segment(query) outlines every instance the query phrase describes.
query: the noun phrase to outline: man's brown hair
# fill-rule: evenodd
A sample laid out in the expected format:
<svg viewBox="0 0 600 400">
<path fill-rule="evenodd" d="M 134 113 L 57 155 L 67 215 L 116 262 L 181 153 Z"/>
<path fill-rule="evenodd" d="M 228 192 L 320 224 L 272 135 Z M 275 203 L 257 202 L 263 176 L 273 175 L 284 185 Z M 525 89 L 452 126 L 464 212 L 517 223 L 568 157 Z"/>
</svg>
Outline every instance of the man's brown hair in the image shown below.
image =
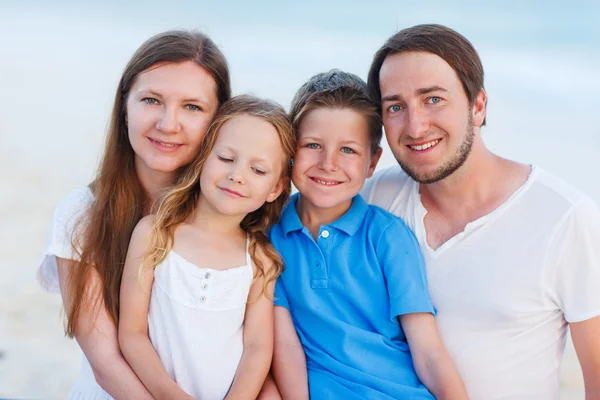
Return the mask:
<svg viewBox="0 0 600 400">
<path fill-rule="evenodd" d="M 457 32 L 445 26 L 434 24 L 423 24 L 401 30 L 388 39 L 384 45 L 378 50 L 373 59 L 368 76 L 368 86 L 371 95 L 376 102 L 381 113 L 381 92 L 379 79 L 381 67 L 388 56 L 404 52 L 428 52 L 438 56 L 448 63 L 455 72 L 463 87 L 470 105 L 473 105 L 478 94 L 484 87 L 484 72 L 480 58 L 472 44 L 463 36 Z"/>
</svg>

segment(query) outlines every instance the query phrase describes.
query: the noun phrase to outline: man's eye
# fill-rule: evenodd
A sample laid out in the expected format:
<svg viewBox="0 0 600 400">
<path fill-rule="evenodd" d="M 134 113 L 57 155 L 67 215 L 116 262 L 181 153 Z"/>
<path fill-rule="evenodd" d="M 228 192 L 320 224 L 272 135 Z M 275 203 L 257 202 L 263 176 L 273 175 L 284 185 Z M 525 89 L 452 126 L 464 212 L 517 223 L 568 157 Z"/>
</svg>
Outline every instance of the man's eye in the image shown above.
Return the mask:
<svg viewBox="0 0 600 400">
<path fill-rule="evenodd" d="M 219 160 L 227 163 L 232 162 L 233 162 L 233 159 L 228 158 L 220 156 L 218 156 L 218 158 Z"/>
<path fill-rule="evenodd" d="M 342 147 L 341 150 L 342 152 L 348 154 L 352 154 L 356 152 L 352 149 L 348 147 Z"/>
<path fill-rule="evenodd" d="M 159 103 L 157 99 L 148 97 L 147 98 L 143 98 L 142 101 L 148 104 L 154 105 Z"/>
<path fill-rule="evenodd" d="M 389 112 L 394 113 L 401 111 L 402 107 L 398 105 L 393 105 L 388 108 Z"/>
<path fill-rule="evenodd" d="M 433 96 L 435 97 L 431 97 L 428 99 L 428 103 L 432 104 L 436 104 L 442 101 L 443 100 L 439 97 L 437 97 Z"/>
<path fill-rule="evenodd" d="M 190 110 L 193 111 L 199 111 L 203 110 L 198 106 L 193 104 L 187 104 L 185 107 Z"/>
<path fill-rule="evenodd" d="M 319 149 L 320 147 L 320 145 L 316 143 L 310 143 L 306 145 L 307 148 L 314 149 Z"/>
</svg>

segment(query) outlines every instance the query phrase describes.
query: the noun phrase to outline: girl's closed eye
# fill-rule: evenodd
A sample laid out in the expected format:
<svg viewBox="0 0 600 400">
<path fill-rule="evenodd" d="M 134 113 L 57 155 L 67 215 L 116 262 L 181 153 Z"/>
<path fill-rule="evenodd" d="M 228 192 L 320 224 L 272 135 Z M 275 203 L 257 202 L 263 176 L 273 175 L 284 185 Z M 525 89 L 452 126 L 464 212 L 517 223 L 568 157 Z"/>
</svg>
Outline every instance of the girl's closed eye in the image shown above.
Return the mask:
<svg viewBox="0 0 600 400">
<path fill-rule="evenodd" d="M 228 163 L 233 162 L 233 159 L 231 158 L 225 157 L 227 156 L 222 156 L 218 155 L 217 157 L 220 161 Z"/>
<path fill-rule="evenodd" d="M 255 167 L 250 168 L 258 175 L 266 175 L 267 172 L 261 168 Z"/>
</svg>

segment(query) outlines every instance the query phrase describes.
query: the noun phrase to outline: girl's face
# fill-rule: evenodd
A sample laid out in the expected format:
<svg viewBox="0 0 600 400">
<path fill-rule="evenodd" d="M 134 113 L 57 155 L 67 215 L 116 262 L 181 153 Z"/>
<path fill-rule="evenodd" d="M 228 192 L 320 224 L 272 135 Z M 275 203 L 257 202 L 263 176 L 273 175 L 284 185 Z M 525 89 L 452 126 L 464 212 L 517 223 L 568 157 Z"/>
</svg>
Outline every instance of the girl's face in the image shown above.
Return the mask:
<svg viewBox="0 0 600 400">
<path fill-rule="evenodd" d="M 235 216 L 243 216 L 258 209 L 266 202 L 272 202 L 280 195 L 284 187 L 282 176 L 284 157 L 284 151 L 276 129 L 268 122 L 258 117 L 243 114 L 232 118 L 223 124 L 218 133 L 218 137 L 204 165 L 200 176 L 201 198 L 220 214 Z"/>
<path fill-rule="evenodd" d="M 136 173 L 145 175 L 161 172 L 172 172 L 191 162 L 198 152 L 201 142 L 218 108 L 217 87 L 213 78 L 205 69 L 190 61 L 178 63 L 158 63 L 138 75 L 132 87 L 126 103 L 126 115 L 129 139 L 135 154 Z"/>
</svg>

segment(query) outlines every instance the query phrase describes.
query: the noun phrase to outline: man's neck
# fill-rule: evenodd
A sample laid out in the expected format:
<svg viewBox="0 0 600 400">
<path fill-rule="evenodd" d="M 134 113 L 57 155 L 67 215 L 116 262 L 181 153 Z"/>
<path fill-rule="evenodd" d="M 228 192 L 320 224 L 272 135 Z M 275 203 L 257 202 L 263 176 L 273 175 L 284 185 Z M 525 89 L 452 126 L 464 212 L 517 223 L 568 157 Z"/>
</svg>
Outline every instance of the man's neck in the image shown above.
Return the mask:
<svg viewBox="0 0 600 400">
<path fill-rule="evenodd" d="M 428 243 L 432 248 L 436 248 L 458 233 L 463 231 L 466 225 L 492 212 L 504 203 L 517 190 L 527 181 L 530 171 L 529 166 L 504 159 L 488 151 L 481 141 L 477 141 L 474 146 L 466 162 L 456 171 L 448 177 L 436 183 L 420 185 L 421 202 L 428 212 L 425 221 Z"/>
</svg>

